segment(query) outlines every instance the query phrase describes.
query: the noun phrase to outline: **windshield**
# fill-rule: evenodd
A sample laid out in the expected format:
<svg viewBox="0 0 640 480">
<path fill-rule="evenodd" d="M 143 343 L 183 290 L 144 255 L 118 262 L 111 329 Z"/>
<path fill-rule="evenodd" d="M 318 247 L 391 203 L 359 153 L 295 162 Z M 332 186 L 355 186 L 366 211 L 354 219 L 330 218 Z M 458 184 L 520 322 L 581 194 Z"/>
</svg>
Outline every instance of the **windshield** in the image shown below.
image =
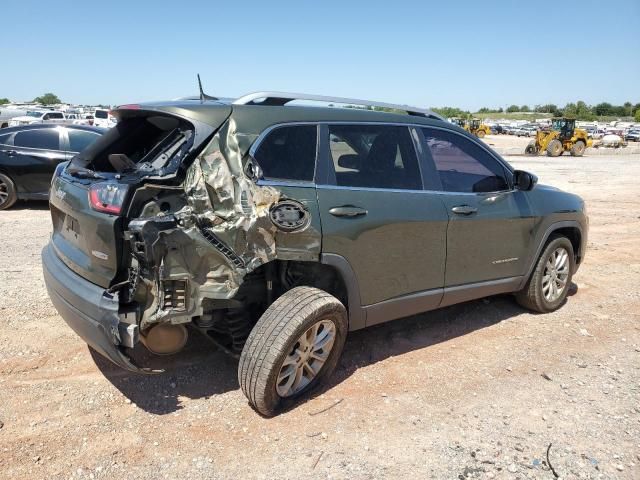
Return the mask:
<svg viewBox="0 0 640 480">
<path fill-rule="evenodd" d="M 44 112 L 32 111 L 28 111 L 26 115 L 32 117 L 34 117 L 39 118 L 43 113 Z"/>
</svg>

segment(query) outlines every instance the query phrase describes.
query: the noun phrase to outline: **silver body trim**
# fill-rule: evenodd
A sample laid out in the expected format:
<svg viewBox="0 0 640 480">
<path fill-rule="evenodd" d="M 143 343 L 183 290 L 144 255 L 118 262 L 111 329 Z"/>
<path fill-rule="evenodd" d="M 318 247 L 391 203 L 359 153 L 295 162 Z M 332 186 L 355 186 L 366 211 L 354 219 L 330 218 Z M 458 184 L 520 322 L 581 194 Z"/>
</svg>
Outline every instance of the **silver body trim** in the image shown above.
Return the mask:
<svg viewBox="0 0 640 480">
<path fill-rule="evenodd" d="M 281 92 L 265 91 L 267 92 L 255 92 L 240 97 L 232 102 L 233 105 L 246 105 L 259 104 L 258 100 L 267 101 L 271 99 L 277 100 L 279 104 L 283 105 L 296 100 L 313 101 L 327 103 L 335 103 L 349 105 L 353 105 L 368 106 L 386 108 L 404 111 L 411 114 L 429 117 L 443 121 L 447 121 L 442 116 L 430 110 L 406 105 L 393 104 L 382 102 L 358 99 L 299 93 Z"/>
</svg>

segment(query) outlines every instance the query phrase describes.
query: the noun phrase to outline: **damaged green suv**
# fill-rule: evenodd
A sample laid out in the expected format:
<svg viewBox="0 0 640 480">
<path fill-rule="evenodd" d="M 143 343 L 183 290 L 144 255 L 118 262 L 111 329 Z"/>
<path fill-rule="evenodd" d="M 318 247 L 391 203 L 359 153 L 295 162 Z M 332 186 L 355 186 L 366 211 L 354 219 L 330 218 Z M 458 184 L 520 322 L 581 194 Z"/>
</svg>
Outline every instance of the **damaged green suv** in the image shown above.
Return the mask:
<svg viewBox="0 0 640 480">
<path fill-rule="evenodd" d="M 348 331 L 493 294 L 514 293 L 521 305 L 539 312 L 553 311 L 564 303 L 574 273 L 584 257 L 588 225 L 583 201 L 574 195 L 536 184 L 536 176 L 513 168 L 481 141 L 429 111 L 403 106 L 334 98 L 266 92 L 249 95 L 230 102 L 211 99 L 120 106 L 114 113 L 119 121 L 106 135 L 55 171 L 49 198 L 54 232 L 43 253 L 44 276 L 51 300 L 65 321 L 95 350 L 126 370 L 152 373 L 133 359 L 139 343 L 155 354 L 174 354 L 185 345 L 189 331 L 201 331 L 220 348 L 239 357 L 238 381 L 252 406 L 267 416 L 327 379 L 337 365 Z M 314 100 L 335 106 L 310 106 Z"/>
</svg>

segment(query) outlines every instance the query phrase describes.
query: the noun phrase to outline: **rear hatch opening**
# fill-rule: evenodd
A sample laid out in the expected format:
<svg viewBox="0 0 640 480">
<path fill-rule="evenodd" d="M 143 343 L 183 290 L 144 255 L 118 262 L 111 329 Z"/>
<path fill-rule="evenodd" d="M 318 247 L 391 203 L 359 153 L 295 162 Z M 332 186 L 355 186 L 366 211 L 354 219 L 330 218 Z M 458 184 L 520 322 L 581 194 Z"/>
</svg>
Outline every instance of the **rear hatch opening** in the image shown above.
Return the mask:
<svg viewBox="0 0 640 480">
<path fill-rule="evenodd" d="M 50 198 L 50 206 L 53 223 L 52 244 L 57 255 L 72 271 L 93 283 L 107 289 L 128 279 L 129 246 L 124 237 L 130 220 L 125 215 L 132 210 L 130 206 L 136 191 L 146 184 L 154 184 L 160 195 L 164 187 L 175 195 L 180 186 L 186 168 L 206 145 L 213 134 L 224 122 L 232 110 L 227 105 L 200 110 L 198 120 L 181 115 L 191 110 L 171 106 L 147 107 L 140 105 L 130 105 L 113 111 L 119 122 L 88 148 L 76 156 L 63 168 L 57 170 L 52 183 Z"/>
</svg>

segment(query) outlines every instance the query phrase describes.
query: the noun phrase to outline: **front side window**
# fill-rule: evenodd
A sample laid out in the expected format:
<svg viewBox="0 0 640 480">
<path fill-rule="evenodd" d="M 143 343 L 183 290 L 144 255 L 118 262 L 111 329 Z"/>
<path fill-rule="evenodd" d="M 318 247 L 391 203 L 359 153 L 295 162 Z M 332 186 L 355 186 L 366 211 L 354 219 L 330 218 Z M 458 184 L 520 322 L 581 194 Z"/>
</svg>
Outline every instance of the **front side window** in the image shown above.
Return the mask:
<svg viewBox="0 0 640 480">
<path fill-rule="evenodd" d="M 107 119 L 108 117 L 108 112 L 105 110 L 96 110 L 95 113 L 95 117 L 101 119 Z"/>
<path fill-rule="evenodd" d="M 262 170 L 264 178 L 269 179 L 304 181 L 313 181 L 314 177 L 317 145 L 317 127 L 313 125 L 296 125 L 279 127 L 271 131 L 260 144 L 254 155 L 255 159 Z"/>
<path fill-rule="evenodd" d="M 88 146 L 100 137 L 95 133 L 82 130 L 68 129 L 69 143 L 69 150 L 73 152 L 81 152 Z"/>
<path fill-rule="evenodd" d="M 426 147 L 432 158 L 445 191 L 454 192 L 474 193 L 504 191 L 508 189 L 507 175 L 503 166 L 485 150 L 468 139 L 455 133 L 437 129 L 423 128 Z"/>
<path fill-rule="evenodd" d="M 337 185 L 351 187 L 398 189 L 416 190 L 423 188 L 417 159 L 408 128 L 403 126 L 373 125 L 329 125 L 329 144 Z"/>
<path fill-rule="evenodd" d="M 60 150 L 59 139 L 59 134 L 57 130 L 53 129 L 34 129 L 30 130 L 26 130 L 16 133 L 14 137 L 14 146 L 20 147 L 53 150 Z"/>
</svg>

